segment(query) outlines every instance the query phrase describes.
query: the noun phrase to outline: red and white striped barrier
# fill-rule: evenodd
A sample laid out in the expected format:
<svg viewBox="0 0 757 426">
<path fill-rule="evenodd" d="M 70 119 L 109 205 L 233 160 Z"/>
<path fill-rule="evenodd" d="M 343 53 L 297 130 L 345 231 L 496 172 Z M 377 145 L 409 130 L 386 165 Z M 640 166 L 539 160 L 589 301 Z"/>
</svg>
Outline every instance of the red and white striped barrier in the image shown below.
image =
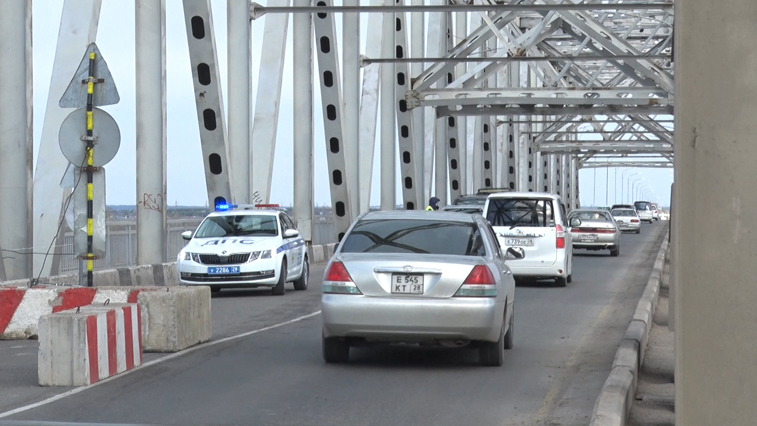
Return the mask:
<svg viewBox="0 0 757 426">
<path fill-rule="evenodd" d="M 43 316 L 39 321 L 38 377 L 40 386 L 76 386 L 87 385 L 134 368 L 142 364 L 142 348 L 140 307 L 136 303 L 124 304 L 91 305 Z"/>
<path fill-rule="evenodd" d="M 160 288 L 117 288 L 52 287 L 46 288 L 0 287 L 0 339 L 27 339 L 37 335 L 37 324 L 40 317 L 51 314 L 92 304 L 101 304 L 107 301 L 111 303 L 136 303 L 138 294 L 143 291 L 150 290 L 156 290 Z"/>
</svg>

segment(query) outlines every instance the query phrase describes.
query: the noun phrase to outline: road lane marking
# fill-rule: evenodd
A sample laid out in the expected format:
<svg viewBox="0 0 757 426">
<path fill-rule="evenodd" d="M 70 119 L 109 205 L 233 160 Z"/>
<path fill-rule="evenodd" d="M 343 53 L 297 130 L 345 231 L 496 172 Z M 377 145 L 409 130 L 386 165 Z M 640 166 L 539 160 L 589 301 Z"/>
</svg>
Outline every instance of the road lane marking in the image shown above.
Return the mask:
<svg viewBox="0 0 757 426">
<path fill-rule="evenodd" d="M 132 373 L 169 360 L 180 357 L 198 350 L 246 337 L 305 320 L 319 315 L 322 311 L 318 311 L 286 321 L 269 326 L 228 337 L 214 341 L 204 343 L 157 359 L 143 364 L 135 368 L 110 377 L 87 386 L 78 387 L 69 391 L 54 396 L 38 402 L 0 413 L 0 418 L 4 418 L 39 407 L 65 398 L 125 376 Z"/>
</svg>

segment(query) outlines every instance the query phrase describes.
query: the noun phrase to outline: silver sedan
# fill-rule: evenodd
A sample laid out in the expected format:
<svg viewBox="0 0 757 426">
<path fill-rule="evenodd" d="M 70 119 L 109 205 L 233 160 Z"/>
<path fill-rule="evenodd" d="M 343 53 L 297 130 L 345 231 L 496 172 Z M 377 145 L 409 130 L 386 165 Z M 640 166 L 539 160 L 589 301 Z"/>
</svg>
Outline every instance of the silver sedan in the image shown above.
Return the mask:
<svg viewBox="0 0 757 426">
<path fill-rule="evenodd" d="M 414 211 L 382 211 L 367 213 L 356 220 L 345 235 L 326 269 L 322 287 L 323 355 L 326 362 L 346 362 L 349 358 L 350 346 L 377 343 L 403 343 L 439 345 L 447 347 L 478 347 L 481 361 L 483 365 L 500 366 L 504 361 L 504 350 L 513 347 L 514 303 L 514 280 L 504 258 L 515 260 L 524 256 L 522 250 L 512 249 L 506 255 L 501 252 L 495 235 L 487 221 L 479 214 Z"/>
<path fill-rule="evenodd" d="M 630 231 L 639 234 L 641 230 L 640 225 L 641 220 L 635 210 L 630 208 L 626 209 L 614 209 L 611 213 L 613 217 L 618 225 L 621 231 Z"/>
<path fill-rule="evenodd" d="M 571 226 L 570 230 L 572 238 L 572 245 L 574 249 L 602 250 L 609 249 L 611 256 L 618 256 L 620 253 L 620 237 L 621 233 L 619 228 L 609 211 L 598 209 L 578 209 L 571 212 L 568 217 Z"/>
</svg>

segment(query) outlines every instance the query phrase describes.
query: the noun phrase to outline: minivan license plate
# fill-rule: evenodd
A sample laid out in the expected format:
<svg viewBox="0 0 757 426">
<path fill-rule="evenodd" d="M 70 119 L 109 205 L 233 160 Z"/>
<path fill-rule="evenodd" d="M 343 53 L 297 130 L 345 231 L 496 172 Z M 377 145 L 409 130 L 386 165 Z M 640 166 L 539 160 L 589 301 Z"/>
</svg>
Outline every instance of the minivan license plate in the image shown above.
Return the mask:
<svg viewBox="0 0 757 426">
<path fill-rule="evenodd" d="M 505 239 L 505 244 L 508 246 L 525 246 L 527 247 L 534 246 L 534 240 L 532 239 L 522 239 L 513 238 L 509 239 Z"/>
<path fill-rule="evenodd" d="M 231 267 L 208 267 L 208 275 L 235 275 L 240 273 L 240 269 L 239 266 L 235 266 Z"/>
<path fill-rule="evenodd" d="M 424 278 L 423 274 L 392 274 L 392 281 L 391 292 L 395 294 L 423 294 L 424 284 Z"/>
</svg>

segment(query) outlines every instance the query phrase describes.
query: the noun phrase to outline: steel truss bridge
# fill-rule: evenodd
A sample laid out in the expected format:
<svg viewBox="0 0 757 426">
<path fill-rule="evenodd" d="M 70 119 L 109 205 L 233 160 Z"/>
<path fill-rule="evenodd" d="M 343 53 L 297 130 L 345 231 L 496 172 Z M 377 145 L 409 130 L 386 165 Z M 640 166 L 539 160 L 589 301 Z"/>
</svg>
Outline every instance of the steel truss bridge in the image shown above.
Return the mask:
<svg viewBox="0 0 757 426">
<path fill-rule="evenodd" d="M 209 206 L 219 202 L 248 203 L 269 201 L 282 85 L 291 77 L 294 91 L 294 218 L 305 237 L 310 240 L 313 216 L 313 145 L 325 143 L 332 203 L 338 233 L 343 233 L 357 214 L 368 210 L 374 163 L 380 166 L 381 208 L 421 209 L 432 194 L 445 202 L 480 188 L 502 187 L 520 191 L 546 191 L 561 194 L 568 209 L 578 207 L 578 170 L 586 167 L 673 167 L 673 3 L 664 1 L 452 0 L 344 0 L 338 5 L 329 0 L 270 0 L 265 6 L 245 0 L 228 0 L 228 86 L 235 89 L 222 93 L 210 0 L 182 0 L 191 63 Z M 101 0 L 65 0 L 36 176 L 32 182 L 28 148 L 32 132 L 6 132 L 0 167 L 28 196 L 26 215 L 0 207 L 3 220 L 26 232 L 4 233 L 0 239 L 2 247 L 32 247 L 43 251 L 59 230 L 62 202 L 67 196 L 59 181 L 69 164 L 60 153 L 54 136 L 64 116 L 54 108 L 83 52 L 96 33 Z M 137 56 L 137 194 L 150 195 L 150 203 L 138 199 L 138 263 L 164 262 L 166 223 L 165 206 L 165 0 L 136 0 Z M 3 60 L 1 77 L 23 87 L 31 44 L 25 22 L 32 20 L 23 0 L 0 2 L 0 25 L 4 35 L 0 47 L 16 43 L 17 67 Z M 6 278 L 54 273 L 56 268 L 36 254 L 33 262 L 5 260 Z M 31 106 L 27 93 L 17 90 L 19 114 L 0 119 L 0 131 L 15 128 Z M 251 26 L 264 25 L 262 56 L 252 58 Z M 293 76 L 283 76 L 288 27 L 293 35 Z M 313 126 L 324 126 L 325 141 L 314 138 Z M 322 109 L 323 123 L 314 123 L 314 109 Z M 251 93 L 253 69 L 258 82 L 257 94 Z M 315 84 L 320 88 L 320 99 L 313 98 Z M 379 143 L 380 158 L 374 159 L 375 143 Z M 11 151 L 13 137 L 22 142 Z M 224 111 L 223 95 L 228 99 L 228 111 Z M 0 193 L 0 206 L 8 201 Z M 337 26 L 341 14 L 341 37 Z"/>
</svg>

